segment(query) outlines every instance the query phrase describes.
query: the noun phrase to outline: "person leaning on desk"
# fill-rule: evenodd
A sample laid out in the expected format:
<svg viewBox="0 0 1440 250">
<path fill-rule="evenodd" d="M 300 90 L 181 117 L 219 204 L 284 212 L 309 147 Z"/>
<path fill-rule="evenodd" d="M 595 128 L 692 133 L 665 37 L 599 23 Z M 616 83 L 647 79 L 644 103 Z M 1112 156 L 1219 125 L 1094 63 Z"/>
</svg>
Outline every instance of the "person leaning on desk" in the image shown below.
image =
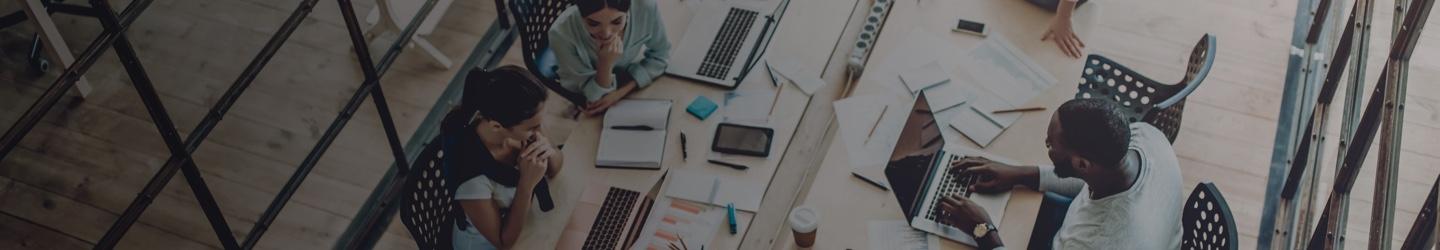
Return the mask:
<svg viewBox="0 0 1440 250">
<path fill-rule="evenodd" d="M 974 184 L 971 189 L 980 192 L 1002 192 L 1021 184 L 1047 192 L 1045 201 L 1073 199 L 1067 206 L 1048 209 L 1042 205 L 1035 233 L 1042 242 L 1031 241 L 1031 248 L 1046 249 L 1052 246 L 1056 249 L 1179 249 L 1181 236 L 1182 180 L 1175 152 L 1161 131 L 1146 123 L 1126 123 L 1118 105 L 1109 100 L 1095 99 L 1078 99 L 1066 102 L 1056 111 L 1049 125 L 1046 142 L 1054 166 L 1011 166 L 981 158 L 967 158 L 952 164 L 952 170 L 992 177 Z M 1002 248 L 1004 244 L 985 211 L 960 195 L 945 198 L 941 205 L 960 229 L 986 235 L 977 240 L 983 249 Z M 1053 238 L 1046 238 L 1050 230 L 1055 230 Z M 1056 218 L 1047 218 L 1049 214 L 1057 214 Z M 1054 197 L 1053 192 L 1067 197 Z"/>
<path fill-rule="evenodd" d="M 549 45 L 554 51 L 558 66 L 557 73 L 561 86 L 584 95 L 588 103 L 584 109 L 585 114 L 594 115 L 601 113 L 638 88 L 646 87 L 665 72 L 668 63 L 671 46 L 667 38 L 665 28 L 654 0 L 576 0 L 575 4 L 561 13 L 549 31 Z"/>
<path fill-rule="evenodd" d="M 445 173 L 447 184 L 459 206 L 453 240 L 455 249 L 508 249 L 519 237 L 533 198 L 549 200 L 545 177 L 553 178 L 563 166 L 563 156 L 539 130 L 544 120 L 542 114 L 547 93 L 537 78 L 524 69 L 516 66 L 504 66 L 489 72 L 474 69 L 468 73 L 460 106 L 448 114 L 442 124 Z"/>
</svg>

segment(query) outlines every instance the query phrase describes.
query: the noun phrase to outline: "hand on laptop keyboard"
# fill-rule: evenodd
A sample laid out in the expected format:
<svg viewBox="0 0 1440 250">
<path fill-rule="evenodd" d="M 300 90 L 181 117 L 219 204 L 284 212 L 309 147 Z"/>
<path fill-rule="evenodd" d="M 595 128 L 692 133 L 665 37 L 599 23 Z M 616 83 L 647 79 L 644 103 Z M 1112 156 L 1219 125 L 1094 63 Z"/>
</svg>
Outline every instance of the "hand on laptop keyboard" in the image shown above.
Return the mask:
<svg viewBox="0 0 1440 250">
<path fill-rule="evenodd" d="M 946 224 L 954 225 L 957 228 L 969 233 L 978 223 L 987 223 L 994 224 L 986 211 L 979 205 L 960 195 L 950 195 L 941 200 L 940 207 L 948 217 L 944 218 L 950 222 Z"/>
<path fill-rule="evenodd" d="M 1008 191 L 1016 185 L 1025 185 L 1033 187 L 1038 184 L 1038 168 L 1014 166 L 989 160 L 983 157 L 973 156 L 968 156 L 951 163 L 951 170 L 962 175 L 972 175 L 977 177 L 970 188 L 977 192 L 984 193 L 994 193 Z"/>
</svg>

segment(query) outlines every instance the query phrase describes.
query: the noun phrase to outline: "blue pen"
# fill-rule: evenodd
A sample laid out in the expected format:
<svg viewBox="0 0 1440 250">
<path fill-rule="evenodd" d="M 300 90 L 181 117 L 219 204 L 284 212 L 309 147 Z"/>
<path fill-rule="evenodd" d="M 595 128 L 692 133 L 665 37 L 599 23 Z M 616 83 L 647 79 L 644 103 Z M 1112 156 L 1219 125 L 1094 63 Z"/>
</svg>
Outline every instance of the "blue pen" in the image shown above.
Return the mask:
<svg viewBox="0 0 1440 250">
<path fill-rule="evenodd" d="M 730 234 L 734 235 L 738 233 L 736 218 L 735 213 L 735 209 L 733 203 L 728 203 L 727 206 L 728 214 L 728 218 Z"/>
</svg>

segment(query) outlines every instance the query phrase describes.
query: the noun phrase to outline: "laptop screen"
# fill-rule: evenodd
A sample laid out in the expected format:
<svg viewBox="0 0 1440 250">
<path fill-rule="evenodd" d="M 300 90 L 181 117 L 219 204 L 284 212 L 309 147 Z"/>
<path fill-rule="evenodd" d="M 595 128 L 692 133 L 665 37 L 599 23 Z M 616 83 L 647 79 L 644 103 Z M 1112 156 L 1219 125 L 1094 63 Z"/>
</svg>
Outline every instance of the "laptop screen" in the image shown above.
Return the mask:
<svg viewBox="0 0 1440 250">
<path fill-rule="evenodd" d="M 914 217 L 916 212 L 913 208 L 918 205 L 920 197 L 923 193 L 924 184 L 934 162 L 934 159 L 944 145 L 940 130 L 940 125 L 937 124 L 924 93 L 921 92 L 909 114 L 899 138 L 886 166 L 885 175 L 908 221 Z"/>
</svg>

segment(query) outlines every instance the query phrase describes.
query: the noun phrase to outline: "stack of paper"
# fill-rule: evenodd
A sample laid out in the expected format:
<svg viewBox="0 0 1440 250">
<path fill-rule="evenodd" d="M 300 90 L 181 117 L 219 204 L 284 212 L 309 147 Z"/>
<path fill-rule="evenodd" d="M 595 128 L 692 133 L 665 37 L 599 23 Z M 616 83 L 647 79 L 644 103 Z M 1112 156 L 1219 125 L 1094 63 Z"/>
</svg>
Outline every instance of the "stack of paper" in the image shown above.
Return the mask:
<svg viewBox="0 0 1440 250">
<path fill-rule="evenodd" d="M 758 183 L 749 183 L 695 171 L 673 170 L 669 175 L 671 185 L 667 186 L 664 194 L 668 197 L 704 203 L 721 207 L 733 203 L 737 210 L 756 212 L 763 197 L 766 185 Z"/>
<path fill-rule="evenodd" d="M 666 140 L 669 115 L 673 101 L 664 100 L 626 99 L 619 102 L 610 108 L 604 118 L 599 147 L 596 160 L 597 166 L 604 167 L 650 169 L 660 169 L 664 153 Z"/>
</svg>

